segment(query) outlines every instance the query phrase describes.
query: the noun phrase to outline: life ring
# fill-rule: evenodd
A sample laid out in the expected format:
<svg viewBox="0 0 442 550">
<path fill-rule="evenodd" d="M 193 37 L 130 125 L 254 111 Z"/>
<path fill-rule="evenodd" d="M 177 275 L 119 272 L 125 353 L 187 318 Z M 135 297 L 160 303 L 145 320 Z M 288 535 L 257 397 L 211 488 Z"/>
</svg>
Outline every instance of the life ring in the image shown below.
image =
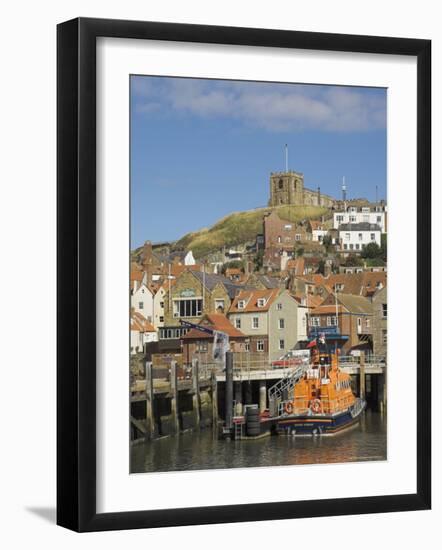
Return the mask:
<svg viewBox="0 0 442 550">
<path fill-rule="evenodd" d="M 311 401 L 310 406 L 311 411 L 316 414 L 322 412 L 322 404 L 320 400 L 319 399 L 315 399 Z"/>
<path fill-rule="evenodd" d="M 287 414 L 292 414 L 293 412 L 293 402 L 290 401 L 286 403 L 285 402 L 284 409 Z"/>
</svg>

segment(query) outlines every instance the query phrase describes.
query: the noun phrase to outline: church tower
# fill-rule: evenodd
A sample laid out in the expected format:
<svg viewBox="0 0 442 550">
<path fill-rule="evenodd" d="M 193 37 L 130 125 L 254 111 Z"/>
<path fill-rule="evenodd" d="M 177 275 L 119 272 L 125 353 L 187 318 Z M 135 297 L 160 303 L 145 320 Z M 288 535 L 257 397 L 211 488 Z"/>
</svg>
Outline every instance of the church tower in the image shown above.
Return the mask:
<svg viewBox="0 0 442 550">
<path fill-rule="evenodd" d="M 304 174 L 293 171 L 286 171 L 284 172 L 270 173 L 270 195 L 269 206 L 290 205 L 304 205 Z"/>
</svg>

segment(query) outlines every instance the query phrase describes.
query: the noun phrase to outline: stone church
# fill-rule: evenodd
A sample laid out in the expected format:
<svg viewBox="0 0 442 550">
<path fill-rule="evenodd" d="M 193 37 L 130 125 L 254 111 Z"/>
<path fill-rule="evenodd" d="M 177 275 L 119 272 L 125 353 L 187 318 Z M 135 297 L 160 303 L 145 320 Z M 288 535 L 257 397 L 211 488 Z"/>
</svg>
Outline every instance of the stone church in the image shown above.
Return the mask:
<svg viewBox="0 0 442 550">
<path fill-rule="evenodd" d="M 319 186 L 316 192 L 304 187 L 304 174 L 293 171 L 286 172 L 278 172 L 270 174 L 270 195 L 269 206 L 291 205 L 300 206 L 322 206 L 330 208 L 334 207 L 337 200 L 327 195 L 321 194 Z"/>
</svg>

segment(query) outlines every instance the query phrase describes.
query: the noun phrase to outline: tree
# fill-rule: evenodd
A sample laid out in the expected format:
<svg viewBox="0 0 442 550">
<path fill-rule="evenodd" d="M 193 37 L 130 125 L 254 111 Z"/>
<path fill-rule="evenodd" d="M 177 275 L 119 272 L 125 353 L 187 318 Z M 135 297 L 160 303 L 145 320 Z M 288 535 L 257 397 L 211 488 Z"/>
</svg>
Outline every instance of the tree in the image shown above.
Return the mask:
<svg viewBox="0 0 442 550">
<path fill-rule="evenodd" d="M 263 263 L 264 251 L 260 250 L 255 256 L 254 259 L 255 271 L 260 271 L 261 267 L 262 269 Z"/>
<path fill-rule="evenodd" d="M 300 247 L 295 249 L 296 255 L 298 257 L 302 257 L 304 255 L 304 251 L 305 251 L 303 247 Z"/>
<path fill-rule="evenodd" d="M 320 260 L 319 264 L 318 265 L 318 273 L 319 273 L 323 275 L 325 274 L 325 265 L 326 265 L 324 260 Z"/>
<path fill-rule="evenodd" d="M 380 246 L 375 242 L 371 242 L 368 244 L 363 246 L 362 250 L 361 255 L 364 258 L 378 258 L 382 257 L 382 251 Z"/>
<path fill-rule="evenodd" d="M 387 234 L 385 233 L 381 235 L 381 250 L 382 258 L 384 262 L 387 262 Z"/>
<path fill-rule="evenodd" d="M 327 253 L 332 249 L 332 237 L 329 235 L 325 235 L 322 240 L 322 243 Z"/>
<path fill-rule="evenodd" d="M 354 254 L 349 254 L 342 263 L 341 265 L 348 267 L 363 266 L 364 264 L 363 260 L 358 256 Z"/>
<path fill-rule="evenodd" d="M 233 268 L 242 269 L 240 270 L 244 272 L 244 262 L 240 260 L 231 260 L 231 261 L 224 263 L 221 270 L 223 275 L 225 274 L 226 270 L 226 269 Z"/>
</svg>

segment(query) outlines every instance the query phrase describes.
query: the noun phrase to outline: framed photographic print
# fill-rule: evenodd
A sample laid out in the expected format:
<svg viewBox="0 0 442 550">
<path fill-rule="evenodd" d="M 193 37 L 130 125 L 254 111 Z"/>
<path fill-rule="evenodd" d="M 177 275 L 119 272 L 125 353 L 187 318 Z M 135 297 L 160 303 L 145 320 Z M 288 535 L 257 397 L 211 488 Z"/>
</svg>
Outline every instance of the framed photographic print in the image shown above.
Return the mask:
<svg viewBox="0 0 442 550">
<path fill-rule="evenodd" d="M 58 25 L 58 524 L 76 531 L 91 531 L 428 509 L 431 501 L 430 305 L 431 105 L 430 85 L 431 43 L 426 40 L 81 18 Z"/>
</svg>

